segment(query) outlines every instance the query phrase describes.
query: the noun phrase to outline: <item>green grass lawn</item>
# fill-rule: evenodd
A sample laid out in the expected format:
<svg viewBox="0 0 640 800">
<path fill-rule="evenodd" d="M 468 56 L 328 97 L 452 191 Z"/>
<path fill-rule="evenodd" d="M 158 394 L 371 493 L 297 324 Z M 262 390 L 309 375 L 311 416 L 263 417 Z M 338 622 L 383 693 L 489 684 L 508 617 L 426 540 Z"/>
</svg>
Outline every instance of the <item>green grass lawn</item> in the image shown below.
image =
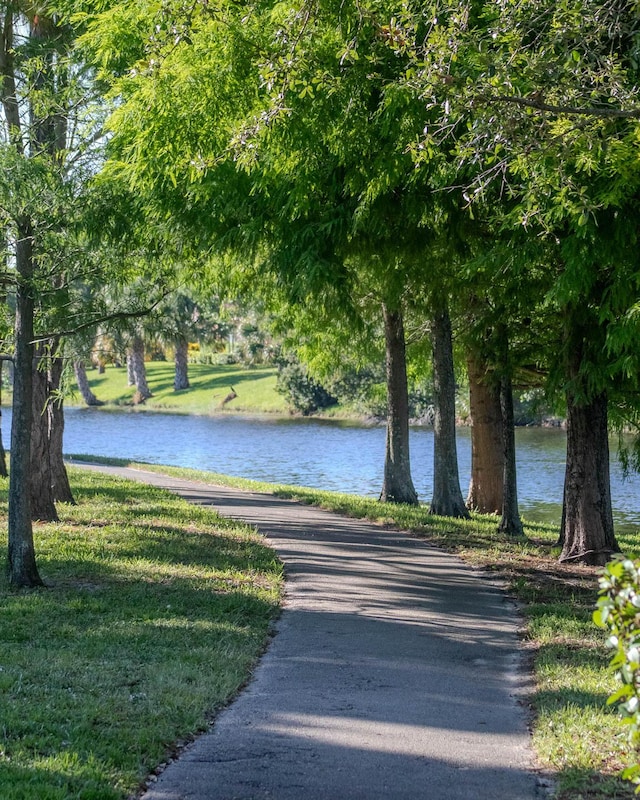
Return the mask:
<svg viewBox="0 0 640 800">
<path fill-rule="evenodd" d="M 147 379 L 153 396 L 144 403 L 145 408 L 176 413 L 210 414 L 219 412 L 223 400 L 233 386 L 238 396 L 223 407 L 227 411 L 250 413 L 289 413 L 284 397 L 275 390 L 277 370 L 272 367 L 246 367 L 239 365 L 217 365 L 189 364 L 190 389 L 178 391 L 173 390 L 174 367 L 172 362 L 151 361 L 146 363 Z M 121 406 L 130 405 L 136 388 L 128 386 L 126 368 L 109 365 L 102 375 L 96 370 L 88 370 L 89 383 L 98 399 L 110 405 Z M 71 405 L 84 403 L 74 384 L 74 393 L 66 402 Z"/>
<path fill-rule="evenodd" d="M 371 499 L 294 487 L 276 486 L 190 470 L 143 465 L 148 469 L 221 484 L 266 491 L 356 517 L 365 517 L 383 524 L 398 526 L 460 555 L 464 560 L 499 578 L 518 601 L 523 615 L 523 644 L 525 655 L 530 661 L 535 684 L 530 697 L 533 738 L 541 769 L 553 775 L 556 782 L 558 800 L 603 800 L 607 798 L 633 798 L 633 787 L 618 776 L 628 761 L 625 730 L 617 711 L 605 703 L 616 686 L 616 678 L 608 668 L 609 654 L 604 645 L 605 634 L 594 625 L 591 616 L 597 600 L 597 569 L 558 563 L 559 549 L 554 546 L 559 532 L 548 525 L 524 522 L 528 541 L 510 541 L 497 534 L 497 518 L 475 515 L 469 522 L 429 516 L 426 506 L 412 507 L 378 503 Z M 620 544 L 631 556 L 640 553 L 640 534 L 621 538 Z"/>
<path fill-rule="evenodd" d="M 239 688 L 263 645 L 278 607 L 281 569 L 273 553 L 250 531 L 155 489 L 81 471 L 71 471 L 78 506 L 62 506 L 60 524 L 35 526 L 40 569 L 50 588 L 28 592 L 0 591 L 0 688 L 0 797 L 9 800 L 123 799 L 180 743 L 205 727 L 207 718 Z M 525 524 L 528 541 L 509 541 L 498 535 L 496 518 L 475 516 L 468 522 L 428 516 L 426 507 L 396 506 L 354 496 L 265 484 L 190 470 L 143 465 L 149 469 L 221 484 L 265 491 L 412 531 L 501 579 L 523 609 L 523 650 L 530 659 L 535 682 L 530 698 L 533 738 L 541 768 L 556 777 L 559 800 L 598 800 L 634 797 L 632 787 L 617 776 L 629 759 L 622 721 L 605 700 L 616 686 L 602 632 L 590 620 L 597 597 L 597 570 L 557 563 L 556 530 L 540 524 Z M 640 553 L 640 535 L 624 537 L 620 543 L 628 554 Z"/>
<path fill-rule="evenodd" d="M 193 506 L 158 489 L 76 469 L 70 473 L 78 505 L 60 505 L 61 522 L 34 526 L 39 568 L 48 588 L 14 593 L 0 582 L 0 798 L 6 800 L 121 800 L 137 792 L 145 778 L 183 743 L 205 728 L 209 719 L 245 682 L 268 637 L 271 622 L 278 613 L 282 569 L 272 550 L 248 527 L 220 519 L 212 510 Z M 0 513 L 6 516 L 6 487 L 0 488 Z M 6 540 L 0 555 L 6 559 Z"/>
</svg>

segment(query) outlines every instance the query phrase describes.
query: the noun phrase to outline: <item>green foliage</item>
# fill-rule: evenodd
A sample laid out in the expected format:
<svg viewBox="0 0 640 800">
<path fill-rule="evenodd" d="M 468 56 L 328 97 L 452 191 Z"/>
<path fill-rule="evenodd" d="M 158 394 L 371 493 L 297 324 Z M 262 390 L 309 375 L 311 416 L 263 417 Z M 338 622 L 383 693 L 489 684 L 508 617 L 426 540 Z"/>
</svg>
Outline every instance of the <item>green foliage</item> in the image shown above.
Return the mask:
<svg viewBox="0 0 640 800">
<path fill-rule="evenodd" d="M 625 770 L 624 776 L 638 785 L 638 793 L 640 793 L 640 760 L 637 755 L 640 744 L 640 560 L 619 557 L 607 565 L 600 579 L 600 594 L 594 620 L 599 626 L 609 631 L 608 646 L 615 651 L 610 663 L 623 685 L 610 696 L 608 702 L 618 704 L 624 716 L 631 752 L 635 754 L 634 763 Z"/>
<path fill-rule="evenodd" d="M 380 418 L 385 418 L 387 412 L 386 389 L 384 370 L 381 362 L 370 366 L 357 369 L 347 364 L 349 355 L 345 354 L 344 363 L 334 368 L 333 372 L 327 380 L 328 389 L 340 402 L 360 413 Z"/>
<path fill-rule="evenodd" d="M 305 415 L 311 414 L 336 404 L 337 400 L 321 385 L 309 375 L 304 365 L 290 358 L 279 367 L 276 389 L 286 397 L 287 401 L 293 409 Z"/>
</svg>

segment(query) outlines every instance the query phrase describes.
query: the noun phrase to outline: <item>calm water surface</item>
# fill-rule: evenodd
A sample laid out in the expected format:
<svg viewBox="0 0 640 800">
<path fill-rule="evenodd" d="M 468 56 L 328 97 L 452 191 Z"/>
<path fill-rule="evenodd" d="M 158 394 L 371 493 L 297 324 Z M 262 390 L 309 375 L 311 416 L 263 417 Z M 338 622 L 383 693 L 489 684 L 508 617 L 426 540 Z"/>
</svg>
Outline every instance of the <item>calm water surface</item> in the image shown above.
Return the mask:
<svg viewBox="0 0 640 800">
<path fill-rule="evenodd" d="M 259 480 L 341 491 L 376 497 L 381 489 L 385 441 L 384 427 L 360 427 L 337 422 L 294 418 L 277 419 L 230 416 L 204 417 L 126 411 L 115 412 L 86 408 L 66 408 L 64 447 L 66 453 L 102 455 L 207 470 Z M 564 432 L 556 429 L 523 428 L 516 431 L 518 458 L 518 490 L 521 514 L 531 520 L 560 521 L 566 439 Z M 612 496 L 617 530 L 640 527 L 640 475 L 625 480 L 615 457 L 612 461 Z M 421 501 L 429 501 L 432 494 L 433 432 L 426 428 L 416 428 L 411 431 L 412 474 Z M 458 429 L 458 448 L 461 485 L 465 496 L 470 476 L 470 429 Z M 3 442 L 9 443 L 10 410 L 4 409 L 2 416 Z"/>
</svg>

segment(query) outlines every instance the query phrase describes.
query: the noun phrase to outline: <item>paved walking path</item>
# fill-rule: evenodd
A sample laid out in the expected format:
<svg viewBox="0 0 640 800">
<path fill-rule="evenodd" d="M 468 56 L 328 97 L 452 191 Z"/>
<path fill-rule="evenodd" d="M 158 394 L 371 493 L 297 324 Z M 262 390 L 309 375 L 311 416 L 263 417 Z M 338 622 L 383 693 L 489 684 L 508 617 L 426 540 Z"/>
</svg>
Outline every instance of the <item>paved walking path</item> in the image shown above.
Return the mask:
<svg viewBox="0 0 640 800">
<path fill-rule="evenodd" d="M 215 506 L 222 514 L 255 524 L 268 538 L 286 565 L 286 603 L 275 634 L 250 683 L 231 706 L 219 715 L 214 725 L 165 770 L 143 800 L 525 800 L 546 796 L 533 771 L 524 711 L 517 699 L 522 696 L 517 614 L 500 590 L 455 558 L 411 536 L 274 497 L 196 483 L 131 469 L 98 467 L 104 471 L 163 486 L 196 503 Z"/>
</svg>

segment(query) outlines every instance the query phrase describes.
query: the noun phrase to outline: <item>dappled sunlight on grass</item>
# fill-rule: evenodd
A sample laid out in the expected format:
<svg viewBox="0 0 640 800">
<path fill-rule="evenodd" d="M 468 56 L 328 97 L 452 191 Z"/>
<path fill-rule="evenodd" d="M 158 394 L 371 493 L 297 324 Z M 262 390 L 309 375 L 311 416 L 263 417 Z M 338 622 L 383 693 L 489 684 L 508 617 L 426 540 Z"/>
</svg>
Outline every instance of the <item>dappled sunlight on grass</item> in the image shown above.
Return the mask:
<svg viewBox="0 0 640 800">
<path fill-rule="evenodd" d="M 273 485 L 199 471 L 131 463 L 130 466 L 212 484 L 226 485 L 316 505 L 355 518 L 366 518 L 383 526 L 399 528 L 455 553 L 486 576 L 497 579 L 517 601 L 523 617 L 523 650 L 535 673 L 536 687 L 529 700 L 534 717 L 533 736 L 541 767 L 553 773 L 557 781 L 559 800 L 603 800 L 607 798 L 631 798 L 634 790 L 618 776 L 627 759 L 624 727 L 615 710 L 605 703 L 616 682 L 608 666 L 609 654 L 604 645 L 605 634 L 594 625 L 591 615 L 597 601 L 597 568 L 558 563 L 557 528 L 524 520 L 526 538 L 513 540 L 498 533 L 498 517 L 473 514 L 468 521 L 431 516 L 427 506 L 384 505 L 373 499 L 297 487 Z M 640 536 L 627 535 L 619 540 L 626 552 L 640 552 Z M 154 503 L 150 496 L 145 502 Z"/>
<path fill-rule="evenodd" d="M 61 523 L 34 526 L 39 567 L 48 589 L 14 592 L 0 586 L 0 717 L 0 796 L 5 800 L 30 797 L 71 798 L 123 798 L 131 794 L 176 744 L 206 727 L 208 716 L 228 700 L 244 682 L 252 664 L 262 648 L 279 605 L 281 566 L 272 552 L 250 528 L 219 519 L 212 510 L 195 508 L 157 489 L 80 471 L 72 474 L 78 506 L 60 506 Z"/>
<path fill-rule="evenodd" d="M 238 397 L 223 407 L 227 410 L 251 413 L 287 413 L 287 407 L 283 396 L 275 391 L 277 368 L 266 366 L 221 365 L 189 364 L 190 389 L 174 391 L 175 366 L 172 362 L 154 361 L 146 363 L 147 380 L 153 396 L 144 403 L 145 409 L 175 413 L 207 414 L 220 413 L 222 400 L 228 395 L 232 384 Z M 88 374 L 90 387 L 100 400 L 118 407 L 130 405 L 136 388 L 128 385 L 126 367 L 117 367 L 109 365 L 103 374 L 90 370 Z M 79 393 L 74 400 L 81 405 Z"/>
<path fill-rule="evenodd" d="M 459 555 L 465 561 L 500 580 L 517 601 L 524 616 L 523 643 L 535 674 L 536 687 L 529 701 L 534 712 L 533 735 L 542 768 L 555 774 L 560 800 L 598 800 L 633 797 L 633 788 L 618 776 L 627 759 L 623 727 L 618 714 L 605 702 L 616 681 L 608 667 L 609 655 L 604 646 L 604 633 L 595 626 L 591 617 L 597 599 L 597 568 L 559 564 L 558 530 L 552 526 L 524 521 L 526 538 L 514 541 L 497 533 L 498 517 L 473 514 L 469 521 L 430 516 L 427 506 L 406 506 L 380 503 L 373 499 L 289 486 L 277 486 L 190 470 L 138 465 L 142 468 L 198 480 L 273 494 L 307 504 L 312 504 L 356 518 L 366 518 L 385 526 L 401 528 Z M 640 536 L 621 538 L 621 545 L 631 552 L 640 552 Z"/>
</svg>

